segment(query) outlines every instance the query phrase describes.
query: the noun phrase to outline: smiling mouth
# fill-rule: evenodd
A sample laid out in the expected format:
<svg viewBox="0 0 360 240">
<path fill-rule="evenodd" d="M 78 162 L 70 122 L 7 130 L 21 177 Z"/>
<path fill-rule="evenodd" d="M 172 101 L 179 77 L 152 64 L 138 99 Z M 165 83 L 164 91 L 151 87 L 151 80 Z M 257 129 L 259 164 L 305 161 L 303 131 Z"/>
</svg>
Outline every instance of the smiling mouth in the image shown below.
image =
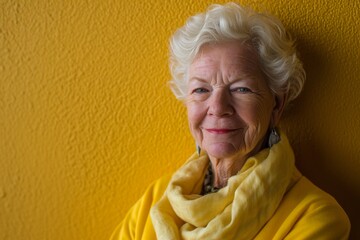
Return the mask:
<svg viewBox="0 0 360 240">
<path fill-rule="evenodd" d="M 238 130 L 239 129 L 221 129 L 211 128 L 209 129 L 205 129 L 207 132 L 215 134 L 224 134 L 231 133 Z"/>
</svg>

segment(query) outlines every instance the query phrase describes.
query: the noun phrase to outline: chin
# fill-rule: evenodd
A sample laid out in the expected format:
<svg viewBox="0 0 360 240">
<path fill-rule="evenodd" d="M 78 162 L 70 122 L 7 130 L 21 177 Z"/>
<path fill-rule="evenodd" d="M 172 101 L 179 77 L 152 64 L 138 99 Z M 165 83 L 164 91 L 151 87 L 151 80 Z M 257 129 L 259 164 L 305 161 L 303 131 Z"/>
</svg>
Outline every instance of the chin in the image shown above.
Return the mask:
<svg viewBox="0 0 360 240">
<path fill-rule="evenodd" d="M 230 157 L 237 154 L 239 151 L 233 145 L 226 143 L 220 143 L 216 144 L 213 144 L 204 149 L 207 153 L 209 155 L 216 158 L 225 158 Z"/>
</svg>

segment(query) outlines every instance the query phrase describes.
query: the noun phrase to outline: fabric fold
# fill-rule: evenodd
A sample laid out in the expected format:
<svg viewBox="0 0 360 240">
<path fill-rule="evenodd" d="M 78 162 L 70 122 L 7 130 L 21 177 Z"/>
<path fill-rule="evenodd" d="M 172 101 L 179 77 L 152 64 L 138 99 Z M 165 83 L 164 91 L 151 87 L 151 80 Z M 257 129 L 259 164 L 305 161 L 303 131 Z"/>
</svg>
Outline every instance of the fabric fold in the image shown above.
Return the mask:
<svg viewBox="0 0 360 240">
<path fill-rule="evenodd" d="M 174 174 L 163 197 L 151 210 L 151 216 L 158 239 L 251 239 L 272 216 L 279 204 L 288 187 L 295 178 L 296 171 L 293 152 L 284 133 L 280 132 L 281 141 L 268 149 L 264 149 L 254 156 L 248 159 L 238 174 L 229 178 L 227 186 L 214 193 L 203 196 L 199 195 L 209 160 L 205 153 L 200 156 L 194 155 Z"/>
</svg>

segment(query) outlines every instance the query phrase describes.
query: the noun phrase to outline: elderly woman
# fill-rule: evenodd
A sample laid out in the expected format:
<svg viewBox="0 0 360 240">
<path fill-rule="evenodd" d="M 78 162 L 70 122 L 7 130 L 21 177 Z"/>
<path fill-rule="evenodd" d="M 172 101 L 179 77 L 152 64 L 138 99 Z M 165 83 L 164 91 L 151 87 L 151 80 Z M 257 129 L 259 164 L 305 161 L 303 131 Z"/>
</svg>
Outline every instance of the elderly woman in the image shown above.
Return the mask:
<svg viewBox="0 0 360 240">
<path fill-rule="evenodd" d="M 197 145 L 197 152 L 177 171 L 171 176 L 165 176 L 151 185 L 143 196 L 133 207 L 113 234 L 112 239 L 313 239 L 347 239 L 349 233 L 350 225 L 347 215 L 332 197 L 315 186 L 295 168 L 293 152 L 284 132 L 277 127 L 285 107 L 299 95 L 304 83 L 305 75 L 302 65 L 298 58 L 292 41 L 281 23 L 273 17 L 255 12 L 233 3 L 222 5 L 212 5 L 206 13 L 191 17 L 184 26 L 175 33 L 171 40 L 171 71 L 173 78 L 170 85 L 176 96 L 184 102 L 187 108 L 190 130 Z"/>
</svg>

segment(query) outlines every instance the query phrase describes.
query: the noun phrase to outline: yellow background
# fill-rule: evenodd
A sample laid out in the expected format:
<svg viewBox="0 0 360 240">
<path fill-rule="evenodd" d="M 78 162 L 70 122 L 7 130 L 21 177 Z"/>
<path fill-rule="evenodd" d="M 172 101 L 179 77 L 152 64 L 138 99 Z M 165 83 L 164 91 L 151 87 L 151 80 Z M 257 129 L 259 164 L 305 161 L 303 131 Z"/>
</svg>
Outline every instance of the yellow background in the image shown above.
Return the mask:
<svg viewBox="0 0 360 240">
<path fill-rule="evenodd" d="M 145 0 L 39 1 L 11 1 L 1 0 L 0 5 L 0 206 L 0 239 L 97 239 L 107 239 L 129 208 L 140 196 L 149 183 L 164 174 L 173 171 L 182 164 L 194 150 L 194 143 L 188 131 L 184 106 L 174 98 L 167 85 L 170 76 L 168 70 L 168 39 L 175 29 L 182 26 L 187 17 L 205 9 L 212 1 Z M 282 125 L 288 133 L 297 157 L 297 164 L 306 176 L 336 197 L 351 218 L 353 239 L 359 239 L 360 163 L 360 91 L 359 0 L 299 0 L 295 1 L 283 0 L 244 0 L 243 3 L 261 11 L 268 11 L 279 17 L 298 40 L 298 46 L 308 76 L 304 92 L 284 117 Z"/>
</svg>

